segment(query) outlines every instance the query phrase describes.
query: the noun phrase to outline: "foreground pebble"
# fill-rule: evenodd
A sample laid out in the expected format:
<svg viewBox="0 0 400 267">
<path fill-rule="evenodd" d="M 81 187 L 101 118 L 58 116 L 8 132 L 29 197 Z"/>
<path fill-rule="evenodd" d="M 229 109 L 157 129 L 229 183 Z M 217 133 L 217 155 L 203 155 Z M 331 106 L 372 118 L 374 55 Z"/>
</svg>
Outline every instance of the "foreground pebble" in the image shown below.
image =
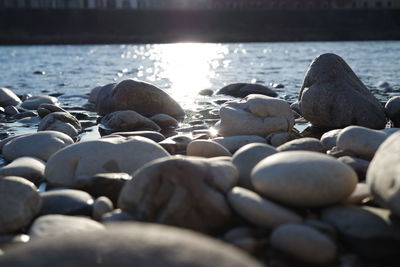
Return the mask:
<svg viewBox="0 0 400 267">
<path fill-rule="evenodd" d="M 196 156 L 208 158 L 222 156 L 231 156 L 232 154 L 224 147 L 216 142 L 209 140 L 195 140 L 191 142 L 190 142 L 187 147 L 186 154 L 189 156 Z"/>
<path fill-rule="evenodd" d="M 327 155 L 321 153 L 304 151 L 290 151 L 275 154 L 263 160 L 256 165 L 253 170 L 251 176 L 252 183 L 257 192 L 269 198 L 290 206 L 305 207 L 320 207 L 336 203 L 345 200 L 354 190 L 358 180 L 355 172 L 348 166 Z"/>
<path fill-rule="evenodd" d="M 10 233 L 28 225 L 31 221 L 40 211 L 42 201 L 34 184 L 27 180 L 20 177 L 9 176 L 7 177 L 0 177 L 0 234 Z"/>
<path fill-rule="evenodd" d="M 44 178 L 45 164 L 42 160 L 36 158 L 30 157 L 21 157 L 16 159 L 9 164 L 4 167 L 0 168 L 0 175 L 5 176 L 16 176 L 25 178 L 30 181 L 36 184 L 40 182 Z"/>
<path fill-rule="evenodd" d="M 49 266 L 58 266 L 61 262 L 64 266 L 85 267 L 99 266 L 99 260 L 101 260 L 101 265 L 125 267 L 136 266 L 145 266 L 160 267 L 169 266 L 174 267 L 191 266 L 206 267 L 210 266 L 231 267 L 260 267 L 263 266 L 241 251 L 210 238 L 196 233 L 175 228 L 158 225 L 135 224 L 125 225 L 112 226 L 105 231 L 71 233 L 62 237 L 62 242 L 57 238 L 46 238 L 38 240 L 26 246 L 21 246 L 9 251 L 5 256 L 0 257 L 0 265 L 17 267 L 28 266 L 36 267 Z"/>
<path fill-rule="evenodd" d="M 286 224 L 276 228 L 272 233 L 270 239 L 271 245 L 272 247 L 288 254 L 299 260 L 309 263 L 318 264 L 327 264 L 333 262 L 336 256 L 337 250 L 335 243 L 329 238 L 320 232 L 306 225 L 294 224 Z"/>
<path fill-rule="evenodd" d="M 124 187 L 120 195 L 118 207 L 133 214 L 138 220 L 173 225 L 204 232 L 208 232 L 219 229 L 229 224 L 232 214 L 224 194 L 237 183 L 237 171 L 233 164 L 227 161 L 194 157 L 171 157 L 157 160 L 145 166 L 133 174 L 133 178 Z"/>
<path fill-rule="evenodd" d="M 266 199 L 251 191 L 244 188 L 239 187 L 235 187 L 227 193 L 229 202 L 235 211 L 245 219 L 249 221 L 255 225 L 271 229 L 282 224 L 291 223 L 299 223 L 303 220 L 299 215 L 280 205 Z"/>
</svg>

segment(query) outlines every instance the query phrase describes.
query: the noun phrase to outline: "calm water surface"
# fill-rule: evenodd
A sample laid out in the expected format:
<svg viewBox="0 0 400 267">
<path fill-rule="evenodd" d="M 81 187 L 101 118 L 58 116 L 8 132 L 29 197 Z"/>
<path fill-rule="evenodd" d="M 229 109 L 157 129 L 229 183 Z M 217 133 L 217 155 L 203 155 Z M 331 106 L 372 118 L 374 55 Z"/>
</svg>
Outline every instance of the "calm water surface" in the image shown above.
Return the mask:
<svg viewBox="0 0 400 267">
<path fill-rule="evenodd" d="M 400 89 L 400 41 L 387 41 L 385 42 L 300 42 L 278 43 L 231 43 L 227 44 L 209 43 L 192 43 L 129 45 L 74 45 L 40 46 L 0 46 L 0 87 L 7 87 L 21 95 L 27 93 L 34 95 L 57 93 L 64 93 L 59 99 L 63 105 L 82 106 L 86 101 L 85 96 L 94 87 L 112 82 L 117 82 L 127 78 L 134 78 L 152 83 L 167 91 L 186 109 L 195 111 L 202 108 L 204 102 L 210 103 L 219 97 L 201 97 L 197 95 L 199 90 L 207 88 L 216 90 L 232 82 L 246 82 L 268 84 L 272 82 L 285 84 L 285 88 L 276 90 L 282 98 L 292 101 L 296 99 L 307 68 L 313 58 L 320 54 L 330 52 L 342 56 L 362 80 L 382 101 L 396 93 L 390 94 L 377 90 L 376 86 L 381 81 L 388 81 L 394 89 Z M 37 71 L 44 72 L 44 75 L 33 74 Z"/>
</svg>

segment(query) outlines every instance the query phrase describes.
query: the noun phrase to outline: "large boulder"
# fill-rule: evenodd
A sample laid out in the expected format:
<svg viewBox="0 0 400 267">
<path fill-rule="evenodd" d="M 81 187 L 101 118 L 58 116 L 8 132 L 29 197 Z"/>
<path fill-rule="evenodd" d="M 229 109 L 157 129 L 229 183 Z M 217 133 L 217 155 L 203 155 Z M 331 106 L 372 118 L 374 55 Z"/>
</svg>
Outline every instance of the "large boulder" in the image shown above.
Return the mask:
<svg viewBox="0 0 400 267">
<path fill-rule="evenodd" d="M 257 94 L 269 96 L 274 97 L 278 96 L 277 93 L 270 88 L 269 87 L 258 84 L 244 83 L 234 83 L 226 86 L 218 90 L 216 94 L 230 95 L 231 96 L 236 97 L 243 98 L 251 94 Z"/>
<path fill-rule="evenodd" d="M 124 187 L 120 195 L 119 206 L 122 210 L 130 212 L 139 220 L 166 224 L 183 227 L 199 231 L 206 232 L 220 229 L 230 223 L 231 211 L 228 203 L 224 196 L 226 192 L 236 184 L 238 176 L 237 171 L 233 164 L 227 161 L 194 157 L 173 157 L 156 160 L 136 172 L 128 183 Z"/>
<path fill-rule="evenodd" d="M 118 224 L 103 231 L 74 233 L 60 238 L 47 238 L 34 241 L 25 246 L 21 246 L 8 251 L 7 255 L 0 257 L 0 266 L 6 266 L 21 267 L 25 266 L 38 267 L 52 266 L 65 267 L 73 266 L 78 267 L 114 266 L 125 267 L 163 267 L 167 266 L 174 267 L 207 267 L 211 266 L 228 267 L 259 267 L 263 266 L 243 252 L 216 240 L 193 232 L 167 226 L 133 223 L 131 224 Z"/>
<path fill-rule="evenodd" d="M 383 107 L 379 102 L 371 93 L 342 58 L 334 54 L 323 54 L 318 57 L 311 63 L 304 80 L 299 97 L 300 110 L 303 117 L 309 121 L 315 126 L 323 128 L 343 128 L 350 125 L 358 125 L 370 128 L 381 129 L 385 127 L 386 123 L 386 119 Z"/>
<path fill-rule="evenodd" d="M 250 95 L 243 99 L 236 101 L 230 101 L 225 103 L 220 110 L 220 134 L 224 136 L 245 135 L 257 135 L 265 137 L 270 133 L 280 131 L 290 131 L 294 124 L 294 117 L 292 112 L 288 103 L 283 100 L 266 96 L 253 94 L 255 95 Z"/>
<path fill-rule="evenodd" d="M 153 141 L 143 137 L 132 137 L 128 138 L 120 137 L 115 137 L 78 143 L 70 146 L 60 151 L 51 157 L 47 163 L 45 173 L 46 180 L 53 185 L 62 186 L 72 186 L 82 184 L 79 180 L 85 179 L 89 179 L 96 174 L 101 173 L 120 172 L 131 173 L 150 161 L 163 157 L 169 156 L 169 153 Z"/>
<path fill-rule="evenodd" d="M 339 161 L 332 157 L 317 152 L 301 151 L 289 151 L 287 152 L 282 152 L 272 155 L 261 161 L 255 166 L 251 174 L 251 181 L 256 191 L 270 199 L 290 206 L 305 207 L 320 207 L 329 205 L 343 201 L 352 193 L 356 186 L 358 180 L 356 174 L 351 167 Z"/>
<path fill-rule="evenodd" d="M 74 143 L 74 141 L 67 135 L 63 133 L 55 131 L 41 131 L 41 132 L 19 136 L 11 140 L 4 145 L 2 149 L 2 153 L 6 160 L 11 161 L 20 157 L 28 156 L 29 157 L 34 157 L 42 160 L 47 161 L 50 156 L 59 150 L 65 147 Z"/>
<path fill-rule="evenodd" d="M 149 117 L 160 113 L 164 113 L 176 118 L 180 118 L 184 117 L 185 113 L 178 103 L 174 100 L 166 93 L 160 89 L 148 83 L 137 81 L 132 79 L 128 79 L 115 84 L 110 84 L 103 86 L 99 91 L 93 92 L 98 96 L 94 98 L 96 102 L 96 111 L 101 115 L 105 115 L 112 112 L 120 110 L 133 110 L 144 116 Z"/>
<path fill-rule="evenodd" d="M 369 166 L 367 173 L 367 182 L 370 186 L 371 192 L 377 201 L 383 206 L 390 209 L 396 215 L 400 216 L 400 170 L 399 166 L 400 156 L 400 132 L 397 132 L 389 137 L 379 148 Z"/>
<path fill-rule="evenodd" d="M 21 101 L 19 97 L 13 92 L 10 89 L 6 88 L 0 88 L 0 106 L 3 107 L 11 106 L 15 106 L 21 103 Z"/>
<path fill-rule="evenodd" d="M 0 177 L 0 234 L 10 233 L 20 229 L 23 227 L 28 226 L 32 219 L 39 213 L 41 206 L 41 198 L 34 184 L 24 178 L 12 176 Z"/>
</svg>

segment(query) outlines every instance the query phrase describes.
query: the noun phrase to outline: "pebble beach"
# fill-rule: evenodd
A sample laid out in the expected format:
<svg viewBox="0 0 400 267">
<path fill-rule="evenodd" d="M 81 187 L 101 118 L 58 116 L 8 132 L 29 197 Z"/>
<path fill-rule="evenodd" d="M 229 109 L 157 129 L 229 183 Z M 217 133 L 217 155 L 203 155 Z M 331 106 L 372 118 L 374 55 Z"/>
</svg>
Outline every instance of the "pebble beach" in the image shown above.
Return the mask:
<svg viewBox="0 0 400 267">
<path fill-rule="evenodd" d="M 400 95 L 388 84 L 380 84 L 386 93 L 376 96 L 364 83 L 350 66 L 351 62 L 334 53 L 323 53 L 312 59 L 295 97 L 281 96 L 286 84 L 277 82 L 266 85 L 238 81 L 214 90 L 208 89 L 198 90 L 198 96 L 206 97 L 217 96 L 213 104 L 197 110 L 190 110 L 171 94 L 148 81 L 127 78 L 95 87 L 75 104 L 57 94 L 30 95 L 17 93 L 11 88 L 0 88 L 0 117 L 2 121 L 0 147 L 3 164 L 0 171 L 0 266 L 267 266 L 276 267 L 295 266 L 358 267 L 399 266 L 400 219 Z M 23 132 L 24 124 L 31 130 Z"/>
</svg>

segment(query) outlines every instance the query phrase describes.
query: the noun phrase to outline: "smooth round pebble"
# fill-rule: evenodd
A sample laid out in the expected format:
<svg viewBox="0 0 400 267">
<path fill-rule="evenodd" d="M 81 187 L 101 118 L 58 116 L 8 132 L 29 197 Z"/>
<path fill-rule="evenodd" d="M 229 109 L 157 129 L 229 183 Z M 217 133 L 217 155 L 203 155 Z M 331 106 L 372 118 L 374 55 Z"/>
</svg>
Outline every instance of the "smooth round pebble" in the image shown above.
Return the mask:
<svg viewBox="0 0 400 267">
<path fill-rule="evenodd" d="M 225 156 L 230 156 L 232 155 L 226 148 L 219 144 L 213 141 L 209 140 L 194 140 L 188 144 L 186 154 L 189 156 L 196 156 L 208 158 L 214 157 Z"/>
<path fill-rule="evenodd" d="M 34 183 L 37 183 L 44 179 L 45 163 L 41 160 L 36 158 L 30 157 L 21 157 L 16 159 L 9 164 L 1 168 L 0 169 L 0 175 L 5 176 L 16 176 L 25 178 Z"/>
<path fill-rule="evenodd" d="M 109 198 L 103 196 L 98 198 L 94 201 L 93 207 L 93 211 L 92 216 L 94 220 L 100 221 L 103 215 L 107 213 L 112 211 L 114 207 L 113 204 Z"/>
</svg>

